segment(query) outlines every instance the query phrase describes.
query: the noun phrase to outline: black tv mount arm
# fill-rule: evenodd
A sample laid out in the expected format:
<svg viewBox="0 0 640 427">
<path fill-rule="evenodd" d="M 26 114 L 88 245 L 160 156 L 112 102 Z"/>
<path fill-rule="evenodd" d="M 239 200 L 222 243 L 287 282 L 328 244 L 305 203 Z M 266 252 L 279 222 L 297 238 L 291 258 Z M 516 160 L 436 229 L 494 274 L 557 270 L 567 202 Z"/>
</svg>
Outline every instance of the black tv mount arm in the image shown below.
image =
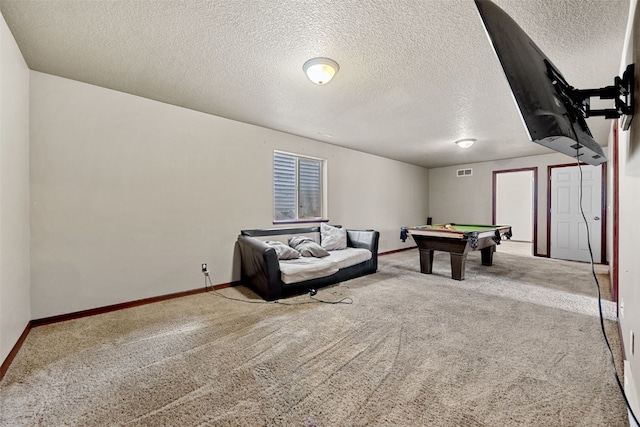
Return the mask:
<svg viewBox="0 0 640 427">
<path fill-rule="evenodd" d="M 549 61 L 545 60 L 545 64 L 547 68 L 547 73 L 558 94 L 562 97 L 563 101 L 571 106 L 574 111 L 580 111 L 584 118 L 595 116 L 603 116 L 607 119 L 611 119 L 623 117 L 621 124 L 623 130 L 628 130 L 632 118 L 634 113 L 634 96 L 635 64 L 628 65 L 622 77 L 616 76 L 614 79 L 614 85 L 596 89 L 586 89 L 582 90 L 576 89 L 569 85 Z M 591 109 L 590 102 L 590 98 L 597 96 L 601 99 L 613 99 L 615 108 L 603 109 Z"/>
</svg>

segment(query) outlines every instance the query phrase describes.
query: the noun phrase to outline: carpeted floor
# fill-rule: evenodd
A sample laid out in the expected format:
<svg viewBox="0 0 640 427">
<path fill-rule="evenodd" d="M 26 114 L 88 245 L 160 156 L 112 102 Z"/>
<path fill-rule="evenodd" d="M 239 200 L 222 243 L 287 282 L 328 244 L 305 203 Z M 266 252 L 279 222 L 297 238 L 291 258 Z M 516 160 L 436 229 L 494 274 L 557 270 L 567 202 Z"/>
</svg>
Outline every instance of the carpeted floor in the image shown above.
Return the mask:
<svg viewBox="0 0 640 427">
<path fill-rule="evenodd" d="M 436 253 L 433 275 L 420 275 L 417 249 L 380 257 L 379 273 L 320 290 L 316 298 L 333 301 L 349 297 L 353 304 L 321 304 L 303 295 L 275 303 L 263 303 L 250 291 L 242 287 L 191 296 L 33 329 L 0 385 L 0 426 L 515 426 L 627 426 L 626 410 L 615 381 L 599 325 L 595 285 L 588 264 L 534 258 L 502 244 L 492 267 L 481 267 L 478 253 L 469 254 L 465 281 L 450 280 L 448 254 Z M 612 347 L 618 352 L 620 346 L 614 321 L 605 321 Z M 615 318 L 615 304 L 603 301 L 605 317 Z M 255 303 L 227 300 L 220 295 Z"/>
</svg>

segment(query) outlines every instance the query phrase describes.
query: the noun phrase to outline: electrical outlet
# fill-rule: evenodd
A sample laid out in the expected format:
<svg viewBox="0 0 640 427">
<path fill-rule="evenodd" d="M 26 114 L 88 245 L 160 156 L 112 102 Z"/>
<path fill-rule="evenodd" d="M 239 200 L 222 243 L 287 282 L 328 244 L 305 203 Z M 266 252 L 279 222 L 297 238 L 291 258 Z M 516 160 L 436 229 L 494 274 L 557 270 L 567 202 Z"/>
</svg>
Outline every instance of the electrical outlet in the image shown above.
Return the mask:
<svg viewBox="0 0 640 427">
<path fill-rule="evenodd" d="M 206 262 L 201 264 L 202 273 L 206 273 L 208 271 Z"/>
<path fill-rule="evenodd" d="M 624 302 L 622 298 L 620 298 L 619 309 L 619 317 L 622 318 L 624 317 Z"/>
</svg>

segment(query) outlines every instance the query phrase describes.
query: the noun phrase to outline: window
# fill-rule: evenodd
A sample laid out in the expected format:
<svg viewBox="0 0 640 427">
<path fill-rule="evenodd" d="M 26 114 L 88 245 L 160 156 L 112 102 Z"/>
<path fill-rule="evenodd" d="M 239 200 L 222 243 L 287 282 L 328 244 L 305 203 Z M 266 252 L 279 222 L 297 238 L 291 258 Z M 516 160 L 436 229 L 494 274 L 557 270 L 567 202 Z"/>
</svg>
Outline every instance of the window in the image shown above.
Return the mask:
<svg viewBox="0 0 640 427">
<path fill-rule="evenodd" d="M 306 157 L 288 153 L 274 151 L 273 162 L 274 204 L 274 222 L 280 222 L 318 220 L 323 218 L 324 210 L 324 177 L 325 161 L 321 159 Z"/>
</svg>

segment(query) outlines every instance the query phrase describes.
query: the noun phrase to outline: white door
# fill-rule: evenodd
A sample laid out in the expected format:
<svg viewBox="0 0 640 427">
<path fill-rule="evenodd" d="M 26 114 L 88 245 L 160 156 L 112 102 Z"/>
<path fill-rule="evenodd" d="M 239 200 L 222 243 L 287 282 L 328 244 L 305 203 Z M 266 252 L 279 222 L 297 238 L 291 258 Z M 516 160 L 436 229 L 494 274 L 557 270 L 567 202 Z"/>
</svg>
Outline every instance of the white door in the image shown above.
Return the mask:
<svg viewBox="0 0 640 427">
<path fill-rule="evenodd" d="M 589 261 L 590 257 L 587 239 L 587 228 L 580 209 L 580 196 L 581 192 L 580 171 L 577 165 L 573 166 L 552 168 L 551 177 L 551 218 L 550 257 L 554 258 L 579 261 Z M 582 205 L 588 226 L 591 249 L 592 249 L 594 262 L 599 263 L 601 259 L 601 174 L 602 170 L 601 166 L 582 165 Z"/>
</svg>

